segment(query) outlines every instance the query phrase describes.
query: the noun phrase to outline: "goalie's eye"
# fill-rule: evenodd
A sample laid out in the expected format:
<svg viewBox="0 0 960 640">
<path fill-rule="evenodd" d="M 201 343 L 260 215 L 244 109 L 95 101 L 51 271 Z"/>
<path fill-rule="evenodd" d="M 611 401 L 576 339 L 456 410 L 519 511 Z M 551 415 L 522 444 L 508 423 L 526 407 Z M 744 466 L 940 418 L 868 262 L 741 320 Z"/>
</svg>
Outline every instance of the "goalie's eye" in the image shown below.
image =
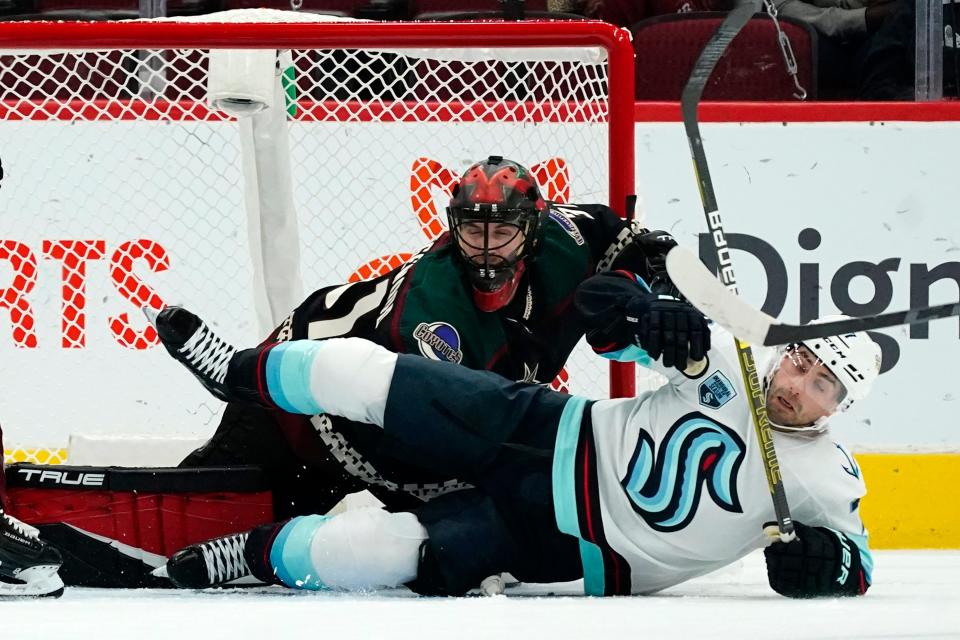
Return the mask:
<svg viewBox="0 0 960 640">
<path fill-rule="evenodd" d="M 518 228 L 511 225 L 494 225 L 490 232 L 491 238 L 496 240 L 507 241 L 513 238 L 518 232 Z"/>
</svg>

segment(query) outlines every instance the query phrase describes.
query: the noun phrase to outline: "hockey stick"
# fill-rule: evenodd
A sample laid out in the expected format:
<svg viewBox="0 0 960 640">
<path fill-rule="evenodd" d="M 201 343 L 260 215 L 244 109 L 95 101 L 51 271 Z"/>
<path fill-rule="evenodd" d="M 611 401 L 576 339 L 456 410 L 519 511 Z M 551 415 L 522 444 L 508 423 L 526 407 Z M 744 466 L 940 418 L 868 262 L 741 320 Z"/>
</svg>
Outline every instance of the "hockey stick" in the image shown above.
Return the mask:
<svg viewBox="0 0 960 640">
<path fill-rule="evenodd" d="M 956 303 L 909 309 L 905 311 L 806 325 L 795 325 L 777 322 L 775 318 L 754 307 L 730 291 L 709 271 L 695 254 L 684 247 L 677 246 L 669 252 L 666 261 L 667 270 L 672 282 L 688 301 L 713 320 L 736 336 L 750 343 L 771 346 L 848 333 L 923 322 L 960 315 L 960 302 Z"/>
<path fill-rule="evenodd" d="M 724 284 L 736 293 L 736 282 L 729 256 L 729 250 L 725 237 L 700 133 L 697 112 L 706 83 L 718 61 L 733 39 L 760 8 L 762 0 L 740 0 L 736 7 L 727 15 L 702 51 L 683 90 L 681 101 L 682 114 L 708 228 L 714 241 Z M 779 537 L 782 542 L 788 542 L 796 538 L 789 510 L 766 408 L 764 390 L 757 373 L 755 361 L 749 344 L 735 338 L 735 342 L 743 380 L 749 400 L 751 415 L 763 458 L 766 477 L 775 512 Z"/>
</svg>

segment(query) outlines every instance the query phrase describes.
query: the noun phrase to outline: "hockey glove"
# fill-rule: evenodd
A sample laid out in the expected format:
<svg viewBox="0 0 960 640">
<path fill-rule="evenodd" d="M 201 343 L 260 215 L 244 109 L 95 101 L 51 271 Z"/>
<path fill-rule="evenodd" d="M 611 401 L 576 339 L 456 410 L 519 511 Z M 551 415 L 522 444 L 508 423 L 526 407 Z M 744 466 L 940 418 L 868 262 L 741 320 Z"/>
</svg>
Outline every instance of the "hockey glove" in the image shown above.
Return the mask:
<svg viewBox="0 0 960 640">
<path fill-rule="evenodd" d="M 633 297 L 644 290 L 633 273 L 625 271 L 614 271 L 597 274 L 583 281 L 578 287 L 575 294 L 574 305 L 583 324 L 588 343 L 599 353 L 620 350 L 634 343 L 635 326 L 626 321 L 624 310 L 627 303 Z"/>
<path fill-rule="evenodd" d="M 795 521 L 796 539 L 787 543 L 775 542 L 764 550 L 769 583 L 773 590 L 784 596 L 795 598 L 811 598 L 821 596 L 850 596 L 863 594 L 869 586 L 865 578 L 857 545 L 842 533 L 823 527 L 811 527 Z"/>
<path fill-rule="evenodd" d="M 651 280 L 658 274 L 666 272 L 665 262 L 667 253 L 677 244 L 672 235 L 665 231 L 659 230 L 648 230 L 634 236 L 634 241 L 644 254 Z"/>
<path fill-rule="evenodd" d="M 664 367 L 676 367 L 681 370 L 686 369 L 688 360 L 695 361 L 703 360 L 710 348 L 710 331 L 705 317 L 689 303 L 669 295 L 649 293 L 634 295 L 626 304 L 626 320 L 634 325 L 635 342 L 654 359 L 660 359 Z"/>
</svg>

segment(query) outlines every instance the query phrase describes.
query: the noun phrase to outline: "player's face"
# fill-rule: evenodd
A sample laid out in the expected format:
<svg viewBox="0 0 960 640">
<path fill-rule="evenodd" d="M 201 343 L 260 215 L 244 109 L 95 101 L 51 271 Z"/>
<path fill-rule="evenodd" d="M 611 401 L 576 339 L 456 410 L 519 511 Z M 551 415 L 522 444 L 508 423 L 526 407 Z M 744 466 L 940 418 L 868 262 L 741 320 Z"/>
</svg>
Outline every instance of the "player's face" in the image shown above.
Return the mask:
<svg viewBox="0 0 960 640">
<path fill-rule="evenodd" d="M 842 385 L 827 367 L 805 347 L 801 345 L 792 345 L 786 350 L 776 368 L 770 381 L 767 396 L 767 409 L 769 418 L 777 424 L 790 427 L 800 427 L 810 425 L 818 419 L 831 414 L 835 411 L 844 393 Z"/>
<path fill-rule="evenodd" d="M 491 262 L 506 262 L 512 260 L 519 252 L 524 242 L 524 235 L 517 225 L 506 223 L 487 223 L 479 222 L 465 222 L 459 226 L 459 243 L 464 254 L 469 260 L 482 262 L 484 258 L 484 250 L 490 256 Z"/>
</svg>

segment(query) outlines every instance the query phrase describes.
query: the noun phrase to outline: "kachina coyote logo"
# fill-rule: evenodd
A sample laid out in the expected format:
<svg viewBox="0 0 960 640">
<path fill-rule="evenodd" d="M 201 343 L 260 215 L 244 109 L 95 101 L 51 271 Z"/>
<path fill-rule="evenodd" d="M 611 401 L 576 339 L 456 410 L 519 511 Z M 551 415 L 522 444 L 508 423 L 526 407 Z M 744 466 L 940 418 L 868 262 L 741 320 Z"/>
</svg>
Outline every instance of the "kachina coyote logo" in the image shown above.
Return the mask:
<svg viewBox="0 0 960 640">
<path fill-rule="evenodd" d="M 413 336 L 418 342 L 421 353 L 429 359 L 461 363 L 464 354 L 460 348 L 460 336 L 456 329 L 450 324 L 443 322 L 434 322 L 432 323 L 421 323 L 414 329 Z"/>
<path fill-rule="evenodd" d="M 742 513 L 737 490 L 738 472 L 745 456 L 745 443 L 734 431 L 698 412 L 692 412 L 682 417 L 672 426 L 656 452 L 652 437 L 641 429 L 637 448 L 621 483 L 634 509 L 652 529 L 665 532 L 677 531 L 687 526 L 696 514 L 704 485 L 712 501 L 724 510 L 735 513 Z"/>
</svg>

